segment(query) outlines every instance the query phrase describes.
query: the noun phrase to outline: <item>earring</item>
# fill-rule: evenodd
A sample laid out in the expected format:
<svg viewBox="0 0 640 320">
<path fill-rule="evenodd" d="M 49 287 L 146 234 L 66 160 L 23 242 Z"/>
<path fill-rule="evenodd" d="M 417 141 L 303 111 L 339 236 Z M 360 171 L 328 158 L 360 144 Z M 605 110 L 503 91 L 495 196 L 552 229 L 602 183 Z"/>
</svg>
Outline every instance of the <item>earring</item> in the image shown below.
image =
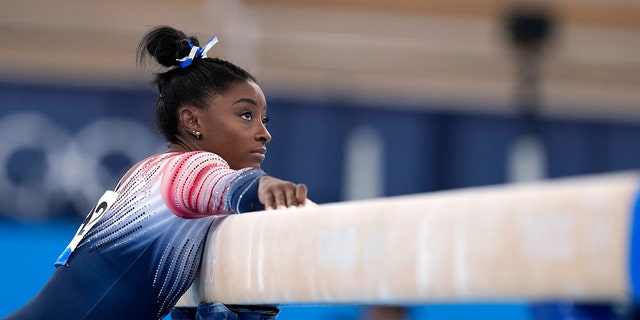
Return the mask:
<svg viewBox="0 0 640 320">
<path fill-rule="evenodd" d="M 194 130 L 192 132 L 196 139 L 200 139 L 201 135 L 202 134 L 198 131 Z"/>
</svg>

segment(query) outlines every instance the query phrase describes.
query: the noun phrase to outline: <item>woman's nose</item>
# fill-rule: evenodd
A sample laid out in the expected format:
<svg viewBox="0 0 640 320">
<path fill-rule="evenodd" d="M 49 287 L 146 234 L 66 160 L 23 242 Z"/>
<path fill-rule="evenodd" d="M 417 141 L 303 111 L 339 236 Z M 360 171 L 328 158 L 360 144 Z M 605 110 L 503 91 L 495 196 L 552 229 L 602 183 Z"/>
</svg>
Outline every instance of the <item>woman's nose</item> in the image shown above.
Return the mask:
<svg viewBox="0 0 640 320">
<path fill-rule="evenodd" d="M 271 142 L 269 141 L 273 138 L 272 137 L 264 124 L 261 123 L 260 125 L 260 129 L 257 134 L 257 140 L 262 141 L 263 141 L 266 143 Z"/>
</svg>

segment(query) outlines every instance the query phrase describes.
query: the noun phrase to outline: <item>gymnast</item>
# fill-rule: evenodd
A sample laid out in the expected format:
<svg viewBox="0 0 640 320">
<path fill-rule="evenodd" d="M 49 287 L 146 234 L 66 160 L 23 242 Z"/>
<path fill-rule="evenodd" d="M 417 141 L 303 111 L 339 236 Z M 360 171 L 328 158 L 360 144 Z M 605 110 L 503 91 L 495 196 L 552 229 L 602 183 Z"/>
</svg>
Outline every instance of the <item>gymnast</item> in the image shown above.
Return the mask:
<svg viewBox="0 0 640 320">
<path fill-rule="evenodd" d="M 265 97 L 253 76 L 243 69 L 225 60 L 207 57 L 207 53 L 218 40 L 214 37 L 202 47 L 197 39 L 169 26 L 159 26 L 151 29 L 140 41 L 137 58 L 140 65 L 150 56 L 166 70 L 153 76 L 158 92 L 155 108 L 156 125 L 169 146 L 165 152 L 151 156 L 133 165 L 113 190 L 105 193 L 83 222 L 74 237 L 55 263 L 56 269 L 36 297 L 5 319 L 162 319 L 170 313 L 179 299 L 192 283 L 198 273 L 206 235 L 214 219 L 235 213 L 303 206 L 307 203 L 307 186 L 269 176 L 259 168 L 264 159 L 271 136 L 266 127 L 268 121 Z M 191 308 L 176 308 L 172 313 L 173 319 L 264 319 L 275 319 L 279 311 L 277 306 L 230 306 L 214 303 Z"/>
</svg>

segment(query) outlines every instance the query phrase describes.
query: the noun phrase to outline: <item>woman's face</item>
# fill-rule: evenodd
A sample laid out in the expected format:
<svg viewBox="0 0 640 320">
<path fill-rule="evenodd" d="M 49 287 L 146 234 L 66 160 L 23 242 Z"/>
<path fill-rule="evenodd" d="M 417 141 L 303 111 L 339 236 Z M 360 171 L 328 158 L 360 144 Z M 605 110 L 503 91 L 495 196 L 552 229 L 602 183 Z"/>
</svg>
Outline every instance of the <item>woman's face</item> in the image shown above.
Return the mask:
<svg viewBox="0 0 640 320">
<path fill-rule="evenodd" d="M 259 168 L 266 155 L 266 144 L 271 140 L 271 136 L 265 126 L 268 119 L 266 115 L 267 109 L 266 101 L 263 93 L 259 86 L 251 81 L 235 83 L 224 95 L 217 95 L 202 112 L 199 121 L 202 136 L 199 142 L 202 149 L 219 155 L 226 160 L 232 169 L 239 169 L 249 167 Z"/>
</svg>

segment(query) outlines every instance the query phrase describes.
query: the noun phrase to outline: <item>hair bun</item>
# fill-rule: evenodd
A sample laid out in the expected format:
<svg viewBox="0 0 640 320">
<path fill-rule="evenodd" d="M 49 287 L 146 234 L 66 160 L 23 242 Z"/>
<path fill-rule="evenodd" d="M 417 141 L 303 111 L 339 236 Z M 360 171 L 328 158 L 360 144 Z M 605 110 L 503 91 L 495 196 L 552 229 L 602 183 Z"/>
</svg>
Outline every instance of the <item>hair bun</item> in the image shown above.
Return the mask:
<svg viewBox="0 0 640 320">
<path fill-rule="evenodd" d="M 147 54 L 151 56 L 160 64 L 166 67 L 179 66 L 178 60 L 188 55 L 191 49 L 190 42 L 194 45 L 199 45 L 197 38 L 188 36 L 183 32 L 172 27 L 166 26 L 159 26 L 153 28 L 145 34 L 140 43 L 138 49 L 138 59 L 141 63 Z"/>
</svg>

